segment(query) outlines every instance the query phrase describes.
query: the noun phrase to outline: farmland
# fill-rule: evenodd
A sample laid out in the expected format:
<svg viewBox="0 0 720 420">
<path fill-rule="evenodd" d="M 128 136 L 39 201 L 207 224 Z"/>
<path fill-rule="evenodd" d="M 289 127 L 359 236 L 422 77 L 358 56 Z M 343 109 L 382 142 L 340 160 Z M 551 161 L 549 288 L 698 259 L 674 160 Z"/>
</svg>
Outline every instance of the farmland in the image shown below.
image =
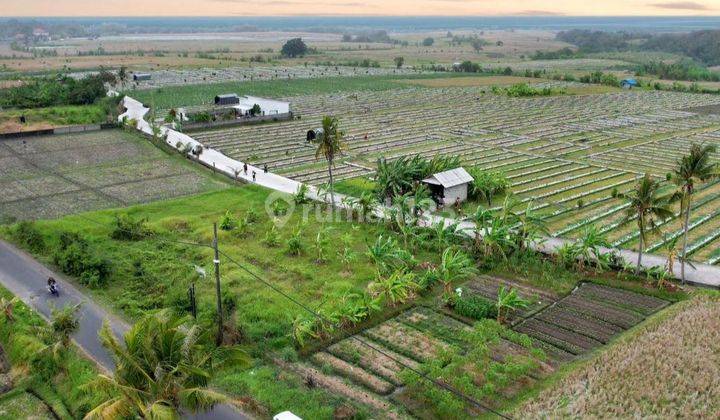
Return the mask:
<svg viewBox="0 0 720 420">
<path fill-rule="evenodd" d="M 516 412 L 525 418 L 571 417 L 582 416 L 643 417 L 665 417 L 680 413 L 692 417 L 704 417 L 720 411 L 718 389 L 713 384 L 717 383 L 720 372 L 717 348 L 719 331 L 717 321 L 720 309 L 717 293 L 699 293 L 688 301 L 682 302 L 615 343 L 605 352 L 597 355 L 540 394 L 537 398 L 521 406 Z"/>
<path fill-rule="evenodd" d="M 372 176 L 377 157 L 392 159 L 417 154 L 428 157 L 438 155 L 459 155 L 465 165 L 503 172 L 511 182 L 511 191 L 524 202 L 532 202 L 535 209 L 542 213 L 554 235 L 575 238 L 590 224 L 599 224 L 613 245 L 628 248 L 637 247 L 637 234 L 631 225 L 621 225 L 625 205 L 610 196 L 613 190 L 626 191 L 646 172 L 662 180 L 692 143 L 720 144 L 720 115 L 697 108 L 720 102 L 716 96 L 672 92 L 640 91 L 569 95 L 535 98 L 510 98 L 490 93 L 483 86 L 430 88 L 407 85 L 403 89 L 295 96 L 288 98 L 302 119 L 270 125 L 232 128 L 193 133 L 194 138 L 239 160 L 268 166 L 270 170 L 301 181 L 317 184 L 328 181 L 325 165 L 315 159 L 313 148 L 305 142 L 305 132 L 319 126 L 321 115 L 337 115 L 346 134 L 346 153 L 337 164 L 335 175 L 339 181 Z M 719 260 L 720 228 L 716 202 L 720 185 L 711 183 L 700 187 L 694 207 L 690 233 L 690 254 L 694 260 L 713 263 Z M 681 222 L 676 218 L 665 223 L 668 239 L 679 235 Z M 649 251 L 661 252 L 666 239 L 655 238 L 647 247 Z M 538 86 L 574 87 L 562 82 L 542 82 Z M 459 82 L 473 79 L 457 78 Z"/>
<path fill-rule="evenodd" d="M 211 179 L 207 174 L 175 157 L 166 154 L 135 134 L 116 130 L 105 130 L 92 132 L 51 136 L 30 137 L 8 140 L 0 140 L 0 188 L 3 192 L 0 202 L 0 217 L 7 221 L 11 219 L 36 219 L 55 218 L 67 214 L 103 208 L 120 207 L 132 204 L 166 199 L 225 187 L 226 183 Z"/>
<path fill-rule="evenodd" d="M 444 307 L 418 306 L 361 333 L 338 342 L 311 356 L 308 362 L 288 364 L 288 368 L 328 387 L 333 391 L 386 412 L 407 413 L 422 418 L 454 416 L 464 405 L 444 391 L 449 399 L 441 403 L 423 380 L 413 380 L 413 369 L 434 376 L 440 370 L 443 379 L 490 407 L 501 409 L 509 404 L 519 395 L 553 373 L 561 366 L 607 343 L 616 336 L 669 304 L 665 300 L 625 290 L 585 282 L 569 295 L 562 297 L 500 278 L 482 277 L 460 286 L 464 294 L 476 295 L 495 301 L 500 286 L 516 287 L 532 304 L 527 309 L 515 314 L 508 329 L 490 320 L 477 322 L 461 317 Z M 461 368 L 452 374 L 454 353 L 463 354 Z M 485 348 L 480 361 L 474 359 L 475 345 Z M 485 411 L 470 404 L 468 414 L 479 415 Z M 469 369 L 474 386 L 461 382 Z M 480 334 L 484 339 L 478 342 L 474 334 Z"/>
</svg>

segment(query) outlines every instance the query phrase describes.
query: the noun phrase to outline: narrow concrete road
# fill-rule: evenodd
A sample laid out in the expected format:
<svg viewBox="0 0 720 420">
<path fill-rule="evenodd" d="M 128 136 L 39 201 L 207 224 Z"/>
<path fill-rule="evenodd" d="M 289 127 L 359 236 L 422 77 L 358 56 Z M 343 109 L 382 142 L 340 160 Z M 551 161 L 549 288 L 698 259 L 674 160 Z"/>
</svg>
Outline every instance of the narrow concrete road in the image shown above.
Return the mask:
<svg viewBox="0 0 720 420">
<path fill-rule="evenodd" d="M 74 304 L 82 303 L 80 318 L 80 328 L 73 338 L 77 345 L 104 370 L 111 372 L 115 366 L 111 356 L 100 343 L 98 332 L 105 320 L 109 321 L 112 330 L 117 337 L 121 337 L 130 327 L 127 323 L 113 315 L 95 303 L 69 282 L 60 274 L 53 272 L 26 253 L 5 242 L 0 240 L 0 283 L 20 299 L 46 318 L 50 318 L 52 309 Z M 224 404 L 204 413 L 183 417 L 189 419 L 212 419 L 227 420 L 248 418 L 230 405 Z M 51 296 L 46 289 L 46 281 L 51 276 L 59 281 L 60 297 Z"/>
</svg>

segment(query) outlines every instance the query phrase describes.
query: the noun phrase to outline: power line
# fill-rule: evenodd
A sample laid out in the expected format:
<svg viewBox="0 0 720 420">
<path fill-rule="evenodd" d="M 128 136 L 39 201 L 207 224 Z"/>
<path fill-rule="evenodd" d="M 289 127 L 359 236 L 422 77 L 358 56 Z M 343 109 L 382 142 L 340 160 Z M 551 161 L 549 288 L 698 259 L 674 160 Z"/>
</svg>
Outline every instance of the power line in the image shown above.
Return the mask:
<svg viewBox="0 0 720 420">
<path fill-rule="evenodd" d="M 443 382 L 432 378 L 415 368 L 406 364 L 400 360 L 374 346 L 366 341 L 361 339 L 356 334 L 349 337 L 354 340 L 384 356 L 401 366 L 411 371 L 420 377 L 445 390 L 481 409 L 496 415 L 504 419 L 511 420 L 511 417 L 497 411 L 481 403 L 475 399 L 457 390 L 453 387 Z M 320 314 L 301 302 L 288 295 L 271 283 L 265 280 L 242 265 L 224 252 L 220 251 L 222 255 L 239 268 L 254 278 L 292 302 L 313 316 L 324 321 L 329 321 Z"/>
<path fill-rule="evenodd" d="M 457 390 L 448 384 L 430 377 L 424 373 L 376 347 L 370 343 L 360 338 L 355 334 L 349 337 L 352 339 L 391 360 L 429 382 L 447 391 L 477 407 L 487 412 L 494 414 L 503 419 L 511 420 L 512 418 L 485 405 L 473 398 Z M 218 252 L 243 271 L 247 273 L 252 277 L 313 316 L 324 321 L 328 320 L 305 304 L 294 298 L 250 270 L 224 252 L 216 248 Z M 156 237 L 154 239 L 160 242 L 169 243 L 208 248 L 213 249 L 212 244 L 205 244 L 201 243 L 167 239 Z M 81 214 L 71 215 L 105 228 L 113 228 L 105 223 L 95 220 Z M 22 186 L 34 195 L 36 192 L 24 185 Z M 120 230 L 132 234 L 132 230 L 120 228 Z M 118 230 L 118 226 L 113 227 Z"/>
</svg>

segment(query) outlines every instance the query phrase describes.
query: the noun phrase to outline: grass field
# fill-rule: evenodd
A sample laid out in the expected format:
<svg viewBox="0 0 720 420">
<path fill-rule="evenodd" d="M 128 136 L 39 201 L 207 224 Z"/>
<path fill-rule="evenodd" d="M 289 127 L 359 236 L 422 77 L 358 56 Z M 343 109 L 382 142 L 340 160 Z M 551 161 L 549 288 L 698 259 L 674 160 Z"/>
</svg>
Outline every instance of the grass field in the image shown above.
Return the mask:
<svg viewBox="0 0 720 420">
<path fill-rule="evenodd" d="M 630 417 L 688 417 L 697 418 L 712 417 L 720 411 L 718 389 L 715 385 L 720 379 L 720 364 L 718 348 L 720 330 L 717 320 L 720 315 L 720 296 L 715 292 L 699 292 L 696 296 L 661 313 L 616 342 L 605 352 L 599 353 L 547 389 L 538 396 L 516 410 L 515 415 L 525 418 L 563 418 L 580 416 L 625 418 Z"/>
<path fill-rule="evenodd" d="M 24 418 L 29 419 L 42 420 L 47 419 L 49 420 L 54 418 L 43 401 L 37 398 L 28 392 L 22 391 L 16 392 L 10 391 L 0 397 L 0 419 L 7 420 Z"/>
<path fill-rule="evenodd" d="M 101 106 L 93 105 L 87 106 L 59 106 L 55 107 L 17 110 L 18 109 L 0 111 L 0 133 L 8 132 L 25 131 L 57 127 L 59 126 L 93 124 L 102 123 L 106 122 L 106 115 L 104 110 Z M 27 122 L 23 125 L 19 121 L 19 116 L 25 116 Z"/>
</svg>

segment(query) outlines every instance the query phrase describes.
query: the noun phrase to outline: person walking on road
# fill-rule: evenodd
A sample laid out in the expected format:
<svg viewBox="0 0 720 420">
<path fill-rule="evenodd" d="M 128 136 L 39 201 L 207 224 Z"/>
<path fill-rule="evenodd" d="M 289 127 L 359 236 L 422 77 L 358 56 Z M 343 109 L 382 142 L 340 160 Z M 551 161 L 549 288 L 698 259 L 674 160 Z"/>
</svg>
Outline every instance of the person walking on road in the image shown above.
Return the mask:
<svg viewBox="0 0 720 420">
<path fill-rule="evenodd" d="M 252 181 L 255 182 L 256 180 L 256 173 L 254 170 L 252 173 Z"/>
<path fill-rule="evenodd" d="M 248 173 L 248 167 L 247 163 L 244 163 L 243 166 L 244 175 L 247 175 Z"/>
</svg>

